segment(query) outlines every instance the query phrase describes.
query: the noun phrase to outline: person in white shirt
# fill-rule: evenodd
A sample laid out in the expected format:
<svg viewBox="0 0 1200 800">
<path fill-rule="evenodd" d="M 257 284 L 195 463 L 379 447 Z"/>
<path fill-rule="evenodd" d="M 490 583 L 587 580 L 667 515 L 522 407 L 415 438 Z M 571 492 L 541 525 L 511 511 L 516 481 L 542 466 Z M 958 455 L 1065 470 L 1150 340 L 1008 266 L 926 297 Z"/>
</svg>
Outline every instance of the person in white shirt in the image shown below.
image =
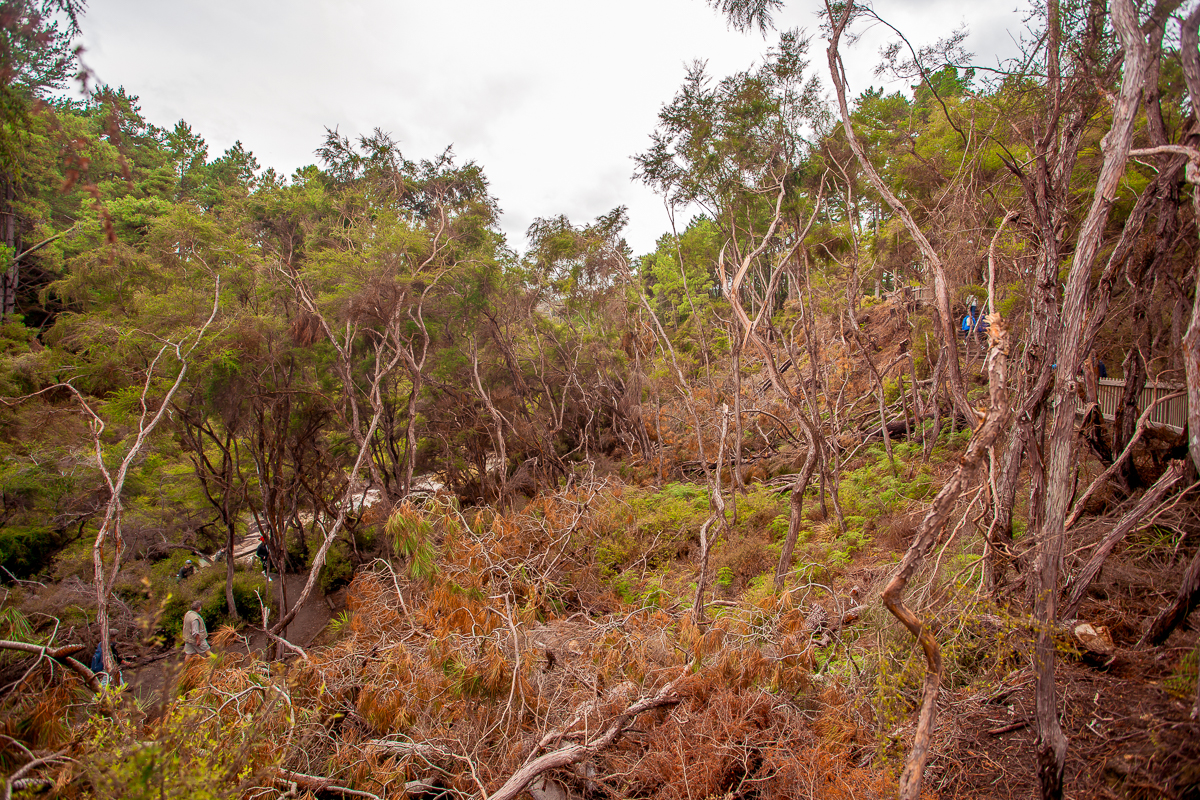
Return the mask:
<svg viewBox="0 0 1200 800">
<path fill-rule="evenodd" d="M 183 624 L 184 653 L 189 656 L 206 654 L 211 649 L 207 639 L 207 631 L 204 621 L 199 612 L 202 606 L 201 601 L 197 600 L 191 606 L 190 610 L 184 614 Z"/>
</svg>

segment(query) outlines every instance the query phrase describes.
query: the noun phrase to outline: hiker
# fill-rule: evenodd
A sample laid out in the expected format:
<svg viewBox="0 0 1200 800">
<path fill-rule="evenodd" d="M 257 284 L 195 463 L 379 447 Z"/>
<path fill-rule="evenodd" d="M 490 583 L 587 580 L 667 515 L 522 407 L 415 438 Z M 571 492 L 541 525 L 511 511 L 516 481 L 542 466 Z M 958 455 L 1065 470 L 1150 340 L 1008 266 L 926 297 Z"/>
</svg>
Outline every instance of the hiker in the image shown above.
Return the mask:
<svg viewBox="0 0 1200 800">
<path fill-rule="evenodd" d="M 89 668 L 100 680 L 101 686 L 108 686 L 110 682 L 110 675 L 105 670 L 102 649 L 102 640 L 98 643 Z M 118 667 L 116 674 L 118 686 L 124 684 L 119 667 L 128 664 L 119 654 L 114 640 L 117 634 L 117 629 L 109 629 L 110 650 L 113 660 Z"/>
<path fill-rule="evenodd" d="M 207 654 L 211 649 L 207 639 L 207 630 L 203 619 L 199 613 L 202 606 L 201 601 L 197 600 L 192 603 L 189 611 L 185 613 L 183 620 L 183 627 L 184 653 L 188 656 Z"/>
<path fill-rule="evenodd" d="M 270 552 L 265 539 L 260 539 L 260 543 L 256 551 L 256 555 L 260 561 L 263 573 L 269 582 L 272 580 L 270 573 Z"/>
<path fill-rule="evenodd" d="M 177 580 L 181 581 L 191 576 L 195 571 L 195 567 L 192 560 L 188 559 L 180 570 L 177 576 Z"/>
</svg>

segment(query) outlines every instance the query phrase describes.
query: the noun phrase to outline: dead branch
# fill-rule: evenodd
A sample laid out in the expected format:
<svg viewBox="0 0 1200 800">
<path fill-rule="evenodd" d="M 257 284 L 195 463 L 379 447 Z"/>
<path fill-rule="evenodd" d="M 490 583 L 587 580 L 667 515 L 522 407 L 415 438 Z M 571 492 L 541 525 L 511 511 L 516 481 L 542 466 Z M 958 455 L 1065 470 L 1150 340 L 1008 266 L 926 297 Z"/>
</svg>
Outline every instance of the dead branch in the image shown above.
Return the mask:
<svg viewBox="0 0 1200 800">
<path fill-rule="evenodd" d="M 920 794 L 920 783 L 932 736 L 942 669 L 940 649 L 932 633 L 915 613 L 903 603 L 903 591 L 937 541 L 958 497 L 974 477 L 988 449 L 1007 425 L 1011 410 L 1007 391 L 1008 335 L 1005 323 L 997 313 L 989 316 L 988 334 L 992 348 L 988 358 L 990 400 L 988 413 L 973 437 L 955 472 L 932 502 L 932 508 L 923 520 L 901 563 L 882 594 L 885 606 L 918 640 L 926 656 L 927 668 L 917 730 L 900 782 L 900 800 L 916 800 Z"/>
<path fill-rule="evenodd" d="M 1128 443 L 1122 452 L 1104 472 L 1094 480 L 1076 503 L 1065 524 L 1065 528 L 1069 529 L 1075 524 L 1082 513 L 1086 501 L 1116 473 L 1130 456 L 1136 443 L 1144 432 L 1155 409 L 1161 404 L 1180 396 L 1180 392 L 1170 394 L 1157 399 L 1144 410 L 1137 421 L 1135 430 Z"/>
<path fill-rule="evenodd" d="M 88 685 L 94 692 L 100 692 L 102 687 L 98 678 L 90 669 L 71 656 L 84 650 L 85 646 L 80 644 L 68 645 L 53 649 L 40 645 L 7 640 L 0 640 L 0 649 L 10 649 L 30 653 L 49 658 L 77 673 Z"/>
<path fill-rule="evenodd" d="M 1142 519 L 1168 492 L 1185 475 L 1185 461 L 1172 461 L 1158 481 L 1147 491 L 1133 508 L 1123 516 L 1118 524 L 1110 531 L 1096 548 L 1088 562 L 1073 580 L 1069 581 L 1063 592 L 1068 596 L 1060 615 L 1069 619 L 1075 615 L 1087 589 L 1094 580 L 1106 559 L 1118 542 L 1122 540 L 1139 524 Z"/>
<path fill-rule="evenodd" d="M 697 579 L 697 587 L 693 607 L 693 623 L 700 626 L 704 620 L 704 598 L 707 585 L 707 575 L 711 546 L 708 534 L 709 529 L 718 518 L 724 520 L 725 510 L 724 500 L 721 494 L 721 474 L 723 469 L 724 451 L 730 413 L 727 404 L 721 403 L 721 425 L 716 466 L 710 495 L 711 513 L 702 525 L 700 531 L 700 542 L 699 571 Z"/>
<path fill-rule="evenodd" d="M 1171 604 L 1160 612 L 1139 644 L 1161 645 L 1174 629 L 1185 620 L 1200 602 L 1200 551 L 1193 558 L 1186 569 L 1175 599 Z"/>
<path fill-rule="evenodd" d="M 1200 150 L 1185 145 L 1171 144 L 1165 144 L 1153 147 L 1132 149 L 1128 152 L 1131 157 L 1139 157 L 1166 154 L 1170 154 L 1187 156 L 1191 161 L 1200 163 Z"/>
<path fill-rule="evenodd" d="M 375 739 L 364 742 L 363 747 L 370 747 L 379 749 L 400 757 L 412 757 L 421 759 L 430 763 L 435 763 L 435 757 L 445 757 L 445 753 L 439 748 L 431 744 L 408 741 L 401 741 L 385 739 Z"/>
<path fill-rule="evenodd" d="M 296 653 L 306 662 L 310 660 L 305 650 L 282 637 L 272 632 L 272 630 L 268 625 L 268 621 L 270 612 L 263 603 L 261 597 L 258 597 L 260 605 L 262 622 L 262 630 L 269 639 L 275 642 L 283 647 Z"/>
<path fill-rule="evenodd" d="M 949 372 L 949 389 L 955 408 L 970 420 L 972 414 L 960 368 L 951 312 L 949 289 L 945 268 L 940 255 L 920 229 L 908 208 L 886 184 L 868 157 L 853 128 L 846 98 L 846 80 L 839 48 L 839 40 L 855 10 L 855 2 L 847 2 L 839 12 L 827 1 L 826 11 L 831 29 L 827 53 L 830 73 L 846 138 L 864 173 L 874 187 L 901 220 L 918 247 L 932 274 L 937 322 L 942 339 L 941 351 Z"/>
<path fill-rule="evenodd" d="M 64 757 L 65 750 L 61 750 L 47 756 L 35 758 L 23 765 L 5 780 L 4 790 L 0 800 L 11 800 L 13 791 L 37 788 L 49 785 L 53 786 L 53 781 L 43 778 L 27 778 L 26 776 L 36 767 L 61 761 Z"/>
<path fill-rule="evenodd" d="M 1001 735 L 1028 727 L 1029 723 L 1027 720 L 1023 720 L 1000 727 L 988 730 L 987 734 L 991 736 L 997 736 Z"/>
<path fill-rule="evenodd" d="M 346 797 L 368 798 L 372 800 L 381 800 L 377 795 L 367 792 L 348 788 L 337 784 L 331 779 L 319 776 L 314 776 L 280 768 L 273 780 L 277 785 L 288 786 L 293 785 L 308 792 L 323 792 L 337 794 Z"/>
<path fill-rule="evenodd" d="M 641 698 L 607 724 L 599 735 L 590 742 L 575 744 L 560 748 L 528 761 L 509 778 L 488 800 L 514 800 L 533 780 L 546 771 L 567 766 L 583 760 L 615 742 L 639 714 L 658 708 L 678 704 L 683 698 L 675 691 L 681 678 L 668 684 L 654 696 Z M 537 749 L 545 745 L 545 736 Z"/>
</svg>

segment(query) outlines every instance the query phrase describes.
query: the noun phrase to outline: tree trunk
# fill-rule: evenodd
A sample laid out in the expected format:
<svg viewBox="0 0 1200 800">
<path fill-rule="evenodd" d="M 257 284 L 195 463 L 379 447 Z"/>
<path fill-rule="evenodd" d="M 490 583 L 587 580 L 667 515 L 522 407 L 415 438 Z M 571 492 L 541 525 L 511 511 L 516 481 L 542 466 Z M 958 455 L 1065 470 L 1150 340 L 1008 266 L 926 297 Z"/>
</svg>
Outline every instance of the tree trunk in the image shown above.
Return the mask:
<svg viewBox="0 0 1200 800">
<path fill-rule="evenodd" d="M 804 464 L 793 485 L 789 502 L 789 526 L 774 577 L 774 588 L 777 593 L 782 590 L 785 577 L 790 568 L 792 556 L 803 520 L 803 496 L 809 482 L 817 460 L 816 441 L 810 436 Z"/>
<path fill-rule="evenodd" d="M 1008 336 L 1005 323 L 996 315 L 988 332 L 994 346 L 989 361 L 989 410 L 983 422 L 976 431 L 955 472 L 933 500 L 931 510 L 922 521 L 899 566 L 889 581 L 882 595 L 885 606 L 916 638 L 925 655 L 927 666 L 916 734 L 900 780 L 900 800 L 918 800 L 924 766 L 933 734 L 942 669 L 940 649 L 929 627 L 903 602 L 905 588 L 934 546 L 952 511 L 958 497 L 974 478 L 986 454 L 1008 422 L 1010 411 L 1007 383 Z"/>
<path fill-rule="evenodd" d="M 1183 341 L 1183 352 L 1188 394 L 1188 429 L 1190 454 L 1196 470 L 1200 474 L 1200 266 L 1196 266 L 1196 285 L 1194 293 L 1191 321 Z M 1200 35 L 1200 6 L 1196 6 L 1181 27 L 1181 59 L 1194 119 L 1200 121 Z M 1187 169 L 1187 179 L 1193 186 L 1194 217 L 1200 231 L 1200 159 L 1193 155 Z"/>
<path fill-rule="evenodd" d="M 2 217 L 3 241 L 9 260 L 7 267 L 0 275 L 0 324 L 8 320 L 15 314 L 15 302 L 19 279 L 19 262 L 18 258 L 20 243 L 17 235 L 15 203 L 15 194 L 11 175 L 4 175 L 2 179 L 4 187 L 3 200 L 0 210 Z"/>
<path fill-rule="evenodd" d="M 1038 770 L 1042 798 L 1061 798 L 1067 743 L 1057 716 L 1055 676 L 1056 649 L 1052 638 L 1058 615 L 1059 575 L 1065 547 L 1065 519 L 1073 492 L 1076 463 L 1075 409 L 1074 384 L 1082 359 L 1091 271 L 1127 160 L 1148 63 L 1146 48 L 1132 0 L 1115 0 L 1111 5 L 1112 20 L 1125 50 L 1121 88 L 1113 110 L 1112 125 L 1104 140 L 1104 157 L 1092 204 L 1082 224 L 1068 275 L 1059 337 L 1057 377 L 1053 393 L 1053 422 L 1047 446 L 1045 508 L 1034 531 L 1037 544 L 1037 588 L 1034 613 L 1037 632 L 1034 657 Z M 1052 14 L 1057 17 L 1057 3 L 1052 0 Z"/>
<path fill-rule="evenodd" d="M 846 138 L 862 169 L 874 187 L 901 220 L 909 234 L 917 244 L 932 279 L 935 299 L 936 323 L 941 339 L 941 347 L 949 379 L 949 390 L 953 409 L 968 419 L 973 418 L 973 410 L 968 401 L 959 363 L 953 317 L 951 310 L 949 286 L 944 266 L 940 256 L 916 223 L 907 207 L 884 182 L 865 152 L 854 131 L 846 98 L 846 85 L 842 62 L 838 49 L 840 37 L 854 10 L 855 2 L 848 2 L 841 11 L 840 20 L 828 3 L 827 8 L 832 29 L 827 53 L 830 73 Z"/>
</svg>

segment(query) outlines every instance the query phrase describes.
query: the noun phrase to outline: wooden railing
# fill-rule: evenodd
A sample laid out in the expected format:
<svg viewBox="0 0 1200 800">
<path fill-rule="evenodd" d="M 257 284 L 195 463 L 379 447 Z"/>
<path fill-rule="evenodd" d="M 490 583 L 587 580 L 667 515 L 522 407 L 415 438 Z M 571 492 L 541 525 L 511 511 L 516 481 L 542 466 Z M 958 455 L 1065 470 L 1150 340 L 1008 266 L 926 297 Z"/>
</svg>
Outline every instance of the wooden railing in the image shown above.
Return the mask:
<svg viewBox="0 0 1200 800">
<path fill-rule="evenodd" d="M 1149 420 L 1150 424 L 1171 429 L 1177 433 L 1182 432 L 1187 420 L 1187 400 L 1186 393 L 1159 404 L 1153 411 Z M 1125 381 L 1121 379 L 1100 378 L 1097 398 L 1104 419 L 1114 420 L 1125 391 Z M 1147 381 L 1138 398 L 1137 404 L 1139 413 L 1158 400 L 1169 395 L 1186 391 L 1185 387 L 1180 384 L 1152 381 Z"/>
<path fill-rule="evenodd" d="M 1168 428 L 1178 433 L 1182 432 L 1186 423 L 1188 407 L 1186 393 L 1157 405 L 1148 422 L 1152 425 Z M 1103 417 L 1108 420 L 1114 420 L 1117 409 L 1124 395 L 1125 383 L 1123 379 L 1100 378 L 1098 390 L 1098 399 Z M 1164 382 L 1147 381 L 1138 398 L 1138 414 L 1158 400 L 1169 395 L 1187 391 L 1184 385 Z M 891 294 L 906 302 L 920 305 L 934 303 L 934 292 L 932 286 L 902 286 Z M 1079 412 L 1085 410 L 1080 401 Z"/>
<path fill-rule="evenodd" d="M 902 286 L 887 294 L 890 296 L 898 297 L 904 302 L 918 305 L 925 304 L 932 304 L 934 300 L 934 292 L 932 287 L 922 286 Z"/>
</svg>

